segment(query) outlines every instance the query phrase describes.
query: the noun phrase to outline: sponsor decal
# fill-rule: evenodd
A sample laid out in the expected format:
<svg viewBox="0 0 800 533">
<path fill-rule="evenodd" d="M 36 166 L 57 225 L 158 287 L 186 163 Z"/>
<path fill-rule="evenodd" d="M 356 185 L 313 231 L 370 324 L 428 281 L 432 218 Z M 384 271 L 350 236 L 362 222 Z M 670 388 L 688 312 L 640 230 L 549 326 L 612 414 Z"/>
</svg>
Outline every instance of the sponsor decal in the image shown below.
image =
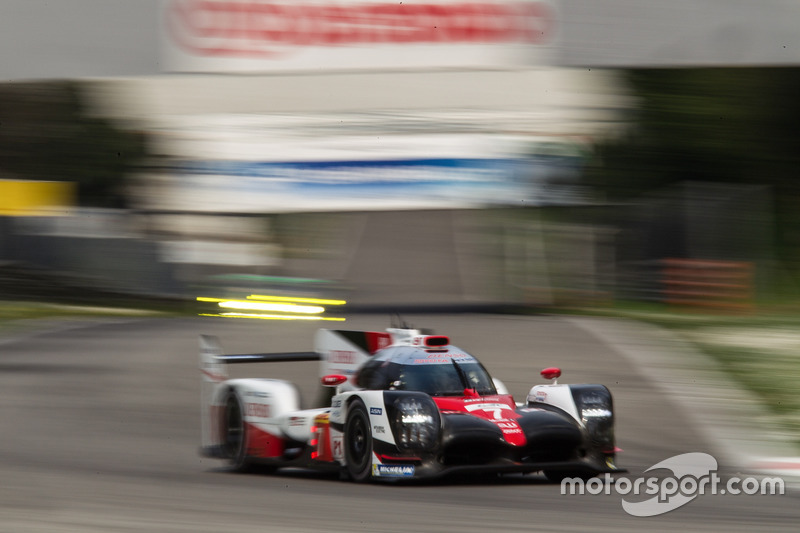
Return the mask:
<svg viewBox="0 0 800 533">
<path fill-rule="evenodd" d="M 370 407 L 370 414 L 373 415 L 382 415 L 382 408 L 378 407 Z"/>
<path fill-rule="evenodd" d="M 306 421 L 305 417 L 293 416 L 289 418 L 289 426 L 294 427 L 301 426 L 305 425 Z"/>
<path fill-rule="evenodd" d="M 503 411 L 511 411 L 511 414 L 515 414 L 513 409 L 508 405 L 501 403 L 484 403 L 480 404 L 474 404 L 466 405 L 465 408 L 468 412 L 483 411 L 487 413 L 491 413 L 493 420 L 504 420 L 508 418 L 504 415 Z"/>
<path fill-rule="evenodd" d="M 245 409 L 246 415 L 251 417 L 262 418 L 269 418 L 271 414 L 270 406 L 265 404 L 255 403 L 247 403 Z"/>
<path fill-rule="evenodd" d="M 517 434 L 521 434 L 522 432 L 521 428 L 514 422 L 497 422 L 497 426 L 501 429 L 504 434 L 508 435 Z"/>
<path fill-rule="evenodd" d="M 377 425 L 373 426 L 373 432 L 376 434 L 385 434 L 386 432 L 385 427 L 383 426 L 382 426 Z"/>
<path fill-rule="evenodd" d="M 428 356 L 428 359 L 444 358 L 463 359 L 471 359 L 471 357 L 467 355 L 463 354 L 440 353 L 438 354 Z"/>
<path fill-rule="evenodd" d="M 332 438 L 332 453 L 334 457 L 341 457 L 343 454 L 343 446 L 342 437 L 338 436 Z"/>
<path fill-rule="evenodd" d="M 374 477 L 414 477 L 415 469 L 414 465 L 395 465 L 373 464 L 372 473 Z"/>
<path fill-rule="evenodd" d="M 357 364 L 357 356 L 356 352 L 351 351 L 337 350 L 331 350 L 329 353 L 329 361 L 334 364 Z"/>
<path fill-rule="evenodd" d="M 342 405 L 342 400 L 340 399 L 334 399 L 332 402 L 332 407 L 337 408 L 341 407 Z"/>
<path fill-rule="evenodd" d="M 464 354 L 435 353 L 424 359 L 414 359 L 416 364 L 444 363 L 451 364 L 452 359 L 458 362 L 472 362 L 476 360 L 471 356 Z"/>
<path fill-rule="evenodd" d="M 545 402 L 547 398 L 547 394 L 545 391 L 537 390 L 535 394 L 534 401 L 543 402 Z"/>
</svg>

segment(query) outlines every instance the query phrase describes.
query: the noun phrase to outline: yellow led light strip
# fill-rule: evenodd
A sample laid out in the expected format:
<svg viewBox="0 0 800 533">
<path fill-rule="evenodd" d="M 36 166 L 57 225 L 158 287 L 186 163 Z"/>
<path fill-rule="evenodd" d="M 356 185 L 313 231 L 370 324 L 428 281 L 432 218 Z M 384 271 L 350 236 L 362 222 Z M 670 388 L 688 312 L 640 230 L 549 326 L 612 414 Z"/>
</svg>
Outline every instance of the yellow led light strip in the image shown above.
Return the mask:
<svg viewBox="0 0 800 533">
<path fill-rule="evenodd" d="M 219 307 L 227 309 L 237 309 L 259 311 L 268 311 L 307 314 L 317 314 L 325 312 L 325 308 L 320 306 L 305 306 L 288 303 L 281 303 L 259 302 L 252 301 L 202 297 L 197 297 L 197 301 L 206 302 L 217 303 Z"/>
<path fill-rule="evenodd" d="M 250 311 L 258 311 L 279 312 L 305 314 L 319 314 L 324 312 L 326 308 L 319 306 L 307 306 L 292 304 L 271 303 L 265 302 L 231 301 L 218 302 L 218 306 L 225 309 L 238 309 Z"/>
<path fill-rule="evenodd" d="M 322 305 L 343 305 L 347 303 L 345 300 L 319 299 L 315 298 L 293 297 L 282 296 L 260 295 L 255 294 L 247 296 L 247 300 L 259 300 L 270 301 L 285 302 L 302 303 Z"/>
<path fill-rule="evenodd" d="M 275 315 L 259 314 L 241 313 L 229 312 L 227 313 L 214 314 L 208 313 L 202 313 L 198 315 L 201 316 L 231 318 L 244 318 L 270 320 L 306 320 L 329 321 L 345 321 L 345 318 L 335 317 L 310 316 L 298 315 Z"/>
</svg>

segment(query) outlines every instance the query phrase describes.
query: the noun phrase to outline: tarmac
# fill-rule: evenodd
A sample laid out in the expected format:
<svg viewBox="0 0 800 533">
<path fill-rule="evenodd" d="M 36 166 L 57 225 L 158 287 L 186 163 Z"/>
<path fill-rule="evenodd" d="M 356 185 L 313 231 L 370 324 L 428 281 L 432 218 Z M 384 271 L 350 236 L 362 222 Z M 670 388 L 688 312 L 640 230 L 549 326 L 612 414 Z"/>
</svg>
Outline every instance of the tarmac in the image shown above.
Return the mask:
<svg viewBox="0 0 800 533">
<path fill-rule="evenodd" d="M 736 465 L 744 474 L 782 477 L 788 486 L 800 487 L 800 450 L 789 435 L 769 422 L 771 418 L 767 410 L 751 393 L 735 383 L 720 367 L 718 363 L 672 332 L 659 327 L 627 319 L 585 317 L 569 317 L 568 321 L 590 333 L 621 354 L 678 404 L 688 422 L 710 442 L 727 464 Z"/>
<path fill-rule="evenodd" d="M 753 395 L 735 383 L 720 367 L 718 363 L 672 332 L 660 327 L 629 319 L 572 316 L 562 318 L 590 334 L 621 355 L 677 404 L 688 422 L 711 443 L 719 457 L 728 465 L 734 465 L 743 474 L 782 477 L 787 485 L 796 488 L 800 487 L 800 451 L 790 435 L 770 423 L 771 418 L 767 410 Z M 127 320 L 121 317 L 95 317 L 26 320 L 0 330 L 0 344 L 28 335 L 82 327 L 88 322 L 117 321 Z M 461 309 L 455 304 L 442 309 L 448 314 L 475 311 L 469 307 Z"/>
<path fill-rule="evenodd" d="M 514 312 L 514 306 L 494 304 L 485 297 L 493 291 L 475 289 L 477 280 L 494 270 L 485 262 L 492 254 L 474 254 L 476 248 L 460 245 L 473 230 L 471 217 L 449 212 L 398 212 L 367 214 L 353 218 L 353 229 L 346 252 L 325 266 L 339 273 L 337 277 L 355 288 L 346 312 L 426 312 L 452 314 L 468 312 Z M 687 421 L 711 443 L 727 464 L 737 466 L 742 472 L 781 477 L 789 484 L 800 487 L 800 452 L 792 437 L 770 423 L 771 416 L 755 395 L 733 382 L 714 360 L 671 331 L 648 324 L 628 319 L 571 316 L 564 318 L 619 353 L 680 406 Z M 19 323 L 17 328 L 0 328 L 0 339 L 25 335 L 35 330 L 68 328 L 77 322 L 66 319 L 43 319 Z M 102 320 L 99 316 L 77 320 L 78 324 L 86 320 Z"/>
</svg>

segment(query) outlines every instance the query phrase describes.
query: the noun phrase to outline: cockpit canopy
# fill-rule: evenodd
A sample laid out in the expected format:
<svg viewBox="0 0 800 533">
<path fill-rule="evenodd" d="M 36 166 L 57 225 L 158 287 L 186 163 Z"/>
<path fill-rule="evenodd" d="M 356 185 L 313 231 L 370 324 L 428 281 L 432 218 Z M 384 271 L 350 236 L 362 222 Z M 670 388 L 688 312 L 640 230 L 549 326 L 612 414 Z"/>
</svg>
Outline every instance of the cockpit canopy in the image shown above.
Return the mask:
<svg viewBox="0 0 800 533">
<path fill-rule="evenodd" d="M 434 396 L 464 396 L 464 389 L 473 389 L 480 395 L 491 395 L 497 393 L 490 375 L 477 359 L 452 345 L 444 349 L 426 349 L 408 346 L 400 346 L 383 349 L 361 367 L 356 378 L 356 384 L 363 389 L 376 390 L 396 390 L 419 391 Z"/>
</svg>

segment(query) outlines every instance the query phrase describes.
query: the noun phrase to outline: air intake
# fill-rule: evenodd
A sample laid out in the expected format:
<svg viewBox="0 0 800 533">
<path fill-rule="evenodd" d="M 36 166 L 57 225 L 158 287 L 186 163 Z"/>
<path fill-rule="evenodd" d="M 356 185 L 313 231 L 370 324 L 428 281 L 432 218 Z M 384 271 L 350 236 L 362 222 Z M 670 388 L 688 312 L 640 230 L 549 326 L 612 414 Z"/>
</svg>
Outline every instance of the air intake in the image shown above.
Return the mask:
<svg viewBox="0 0 800 533">
<path fill-rule="evenodd" d="M 424 340 L 424 345 L 427 347 L 440 347 L 449 345 L 449 337 L 441 335 L 434 335 L 432 336 L 426 336 Z"/>
</svg>

